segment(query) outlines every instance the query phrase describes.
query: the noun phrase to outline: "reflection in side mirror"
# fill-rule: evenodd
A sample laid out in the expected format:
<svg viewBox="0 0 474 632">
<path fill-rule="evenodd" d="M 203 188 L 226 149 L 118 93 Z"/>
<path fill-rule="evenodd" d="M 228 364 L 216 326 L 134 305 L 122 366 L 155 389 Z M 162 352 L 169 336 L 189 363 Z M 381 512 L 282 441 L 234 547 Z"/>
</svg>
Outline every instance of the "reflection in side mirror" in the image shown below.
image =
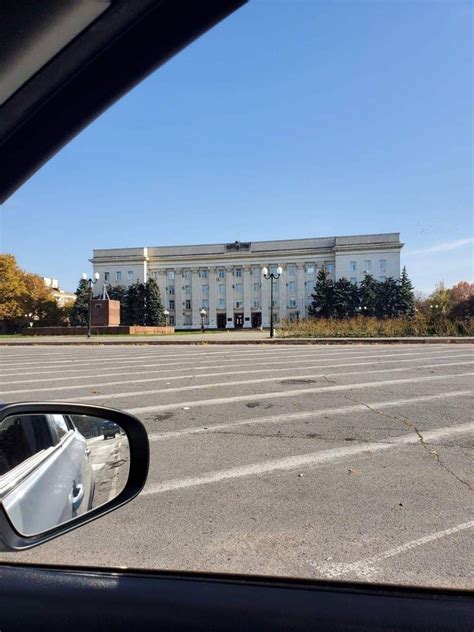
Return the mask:
<svg viewBox="0 0 474 632">
<path fill-rule="evenodd" d="M 128 438 L 121 426 L 106 417 L 65 412 L 37 412 L 7 415 L 0 423 L 0 501 L 14 529 L 23 536 L 38 535 L 94 510 L 116 498 L 127 484 L 130 466 L 130 455 Z"/>
</svg>

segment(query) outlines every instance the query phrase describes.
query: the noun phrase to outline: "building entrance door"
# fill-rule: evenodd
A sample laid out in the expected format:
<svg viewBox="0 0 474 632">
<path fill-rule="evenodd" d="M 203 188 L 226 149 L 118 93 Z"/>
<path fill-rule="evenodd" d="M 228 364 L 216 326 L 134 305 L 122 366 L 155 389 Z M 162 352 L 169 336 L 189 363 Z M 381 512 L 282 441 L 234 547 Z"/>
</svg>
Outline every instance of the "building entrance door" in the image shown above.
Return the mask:
<svg viewBox="0 0 474 632">
<path fill-rule="evenodd" d="M 217 316 L 217 328 L 220 329 L 225 329 L 226 327 L 226 314 L 224 313 L 218 313 Z"/>
<path fill-rule="evenodd" d="M 234 316 L 234 324 L 235 328 L 242 328 L 244 323 L 244 317 L 243 313 L 236 313 Z"/>
<path fill-rule="evenodd" d="M 257 328 L 261 327 L 262 320 L 261 313 L 259 312 L 254 312 L 256 313 L 252 313 L 252 326 L 253 328 Z"/>
</svg>

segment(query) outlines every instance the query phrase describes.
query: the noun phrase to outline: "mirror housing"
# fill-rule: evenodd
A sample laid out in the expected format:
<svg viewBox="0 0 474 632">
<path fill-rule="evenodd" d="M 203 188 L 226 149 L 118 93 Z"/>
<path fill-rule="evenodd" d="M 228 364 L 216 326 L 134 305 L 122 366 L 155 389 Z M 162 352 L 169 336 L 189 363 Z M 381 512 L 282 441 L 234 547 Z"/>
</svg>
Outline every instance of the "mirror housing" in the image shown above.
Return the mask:
<svg viewBox="0 0 474 632">
<path fill-rule="evenodd" d="M 129 465 L 128 478 L 124 487 L 116 497 L 93 509 L 61 524 L 36 535 L 23 535 L 15 528 L 6 511 L 0 498 L 0 551 L 15 551 L 28 549 L 53 539 L 111 512 L 127 503 L 138 495 L 142 489 L 147 479 L 149 465 L 149 446 L 147 433 L 142 423 L 136 417 L 115 409 L 71 403 L 49 402 L 51 403 L 21 403 L 7 404 L 0 407 L 0 426 L 7 417 L 19 415 L 46 415 L 50 414 L 67 415 L 83 415 L 100 418 L 105 418 L 121 427 L 125 433 L 128 441 L 129 457 Z"/>
</svg>

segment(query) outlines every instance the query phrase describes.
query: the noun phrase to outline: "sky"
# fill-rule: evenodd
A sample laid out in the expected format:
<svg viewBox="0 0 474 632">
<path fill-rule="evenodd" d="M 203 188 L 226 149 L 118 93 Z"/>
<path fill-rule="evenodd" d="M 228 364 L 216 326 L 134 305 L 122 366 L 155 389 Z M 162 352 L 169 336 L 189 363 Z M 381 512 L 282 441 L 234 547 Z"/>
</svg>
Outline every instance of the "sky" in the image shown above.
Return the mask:
<svg viewBox="0 0 474 632">
<path fill-rule="evenodd" d="M 0 207 L 1 251 L 14 254 L 23 269 L 59 279 L 62 288 L 73 291 L 82 272 L 91 272 L 92 249 L 333 236 L 385 232 L 401 232 L 402 260 L 418 291 L 430 292 L 441 279 L 449 286 L 473 277 L 472 166 L 472 3 L 454 0 L 344 1 L 252 0 L 143 81 L 67 145 Z"/>
</svg>

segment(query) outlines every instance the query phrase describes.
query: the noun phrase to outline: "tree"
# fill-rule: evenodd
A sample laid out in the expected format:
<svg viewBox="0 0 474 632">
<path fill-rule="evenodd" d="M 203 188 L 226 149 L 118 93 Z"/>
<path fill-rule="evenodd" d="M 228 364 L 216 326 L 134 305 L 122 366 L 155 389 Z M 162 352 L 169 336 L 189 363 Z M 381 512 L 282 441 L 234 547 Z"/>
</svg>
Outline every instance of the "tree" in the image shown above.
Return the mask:
<svg viewBox="0 0 474 632">
<path fill-rule="evenodd" d="M 385 281 L 377 283 L 377 291 L 375 315 L 379 318 L 393 318 L 398 316 L 402 313 L 401 308 L 400 292 L 401 288 L 400 283 L 392 277 L 388 277 Z"/>
<path fill-rule="evenodd" d="M 337 318 L 349 318 L 354 316 L 357 312 L 359 304 L 359 296 L 357 286 L 345 278 L 340 278 L 334 285 L 333 315 Z"/>
<path fill-rule="evenodd" d="M 434 315 L 440 315 L 446 316 L 451 309 L 453 304 L 452 299 L 452 291 L 446 288 L 444 282 L 440 282 L 436 287 L 433 293 L 428 298 L 429 308 Z"/>
<path fill-rule="evenodd" d="M 161 301 L 161 297 L 159 287 L 155 279 L 151 278 L 146 282 L 145 289 L 145 303 L 146 307 L 145 314 L 145 325 L 150 326 L 159 326 L 165 324 L 165 319 L 163 306 Z"/>
<path fill-rule="evenodd" d="M 474 296 L 474 284 L 462 281 L 457 284 L 451 288 L 452 301 L 454 305 L 467 301 Z"/>
<path fill-rule="evenodd" d="M 112 300 L 116 300 L 120 301 L 120 321 L 121 325 L 129 325 L 129 317 L 127 309 L 127 288 L 123 285 L 115 285 L 107 288 L 108 297 Z"/>
<path fill-rule="evenodd" d="M 454 320 L 468 320 L 474 318 L 474 285 L 464 281 L 462 281 L 451 288 L 451 293 L 452 305 L 448 315 Z"/>
<path fill-rule="evenodd" d="M 75 292 L 76 300 L 71 311 L 71 324 L 74 326 L 88 326 L 89 297 L 89 285 L 87 280 L 81 279 Z"/>
<path fill-rule="evenodd" d="M 129 286 L 126 295 L 126 310 L 128 317 L 128 324 L 132 326 L 135 325 L 145 325 L 146 309 L 145 285 L 137 280 L 135 283 Z"/>
<path fill-rule="evenodd" d="M 367 316 L 376 316 L 379 310 L 379 283 L 370 274 L 366 274 L 359 288 L 360 313 Z"/>
<path fill-rule="evenodd" d="M 19 318 L 23 317 L 25 313 L 24 304 L 23 305 L 26 292 L 26 288 L 23 271 L 19 267 L 14 256 L 9 254 L 0 254 L 0 320 L 6 323 L 8 329 L 14 327 L 15 321 Z"/>
<path fill-rule="evenodd" d="M 317 279 L 312 296 L 312 302 L 308 310 L 310 316 L 321 318 L 331 318 L 334 314 L 334 282 L 330 278 L 326 268 L 324 267 L 317 273 Z"/>
<path fill-rule="evenodd" d="M 400 315 L 413 316 L 415 312 L 415 300 L 413 286 L 408 276 L 405 265 L 400 279 L 399 292 L 399 302 L 398 311 Z"/>
</svg>

